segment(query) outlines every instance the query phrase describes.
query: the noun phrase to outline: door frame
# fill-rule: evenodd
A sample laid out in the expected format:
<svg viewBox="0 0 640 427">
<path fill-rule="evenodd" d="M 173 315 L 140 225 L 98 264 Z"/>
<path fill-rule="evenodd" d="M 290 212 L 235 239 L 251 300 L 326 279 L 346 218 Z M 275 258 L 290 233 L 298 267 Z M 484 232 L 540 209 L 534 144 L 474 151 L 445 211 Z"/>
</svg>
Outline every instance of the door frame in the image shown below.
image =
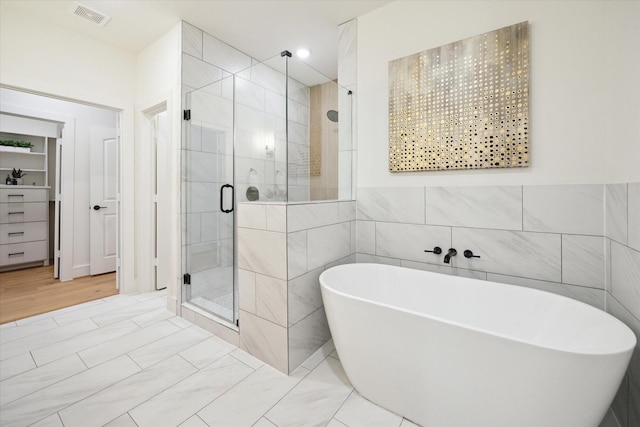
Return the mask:
<svg viewBox="0 0 640 427">
<path fill-rule="evenodd" d="M 158 233 L 158 215 L 160 215 L 159 202 L 159 192 L 157 188 L 158 180 L 158 150 L 156 137 L 157 127 L 157 116 L 162 113 L 168 113 L 166 100 L 157 104 L 142 111 L 144 119 L 144 137 L 145 145 L 147 145 L 149 162 L 148 167 L 148 184 L 144 198 L 149 210 L 148 216 L 150 228 L 149 239 L 145 239 L 146 246 L 143 250 L 147 252 L 143 256 L 152 261 L 148 264 L 148 282 L 152 284 L 152 290 L 158 290 L 162 288 L 166 288 L 166 285 L 159 288 L 158 283 L 165 280 L 159 277 L 158 266 L 158 254 L 157 250 L 160 239 Z M 166 173 L 166 171 L 160 171 L 160 173 Z"/>
<path fill-rule="evenodd" d="M 137 281 L 140 292 L 151 292 L 156 290 L 156 280 L 160 288 L 166 287 L 170 290 L 167 296 L 167 306 L 174 313 L 178 311 L 180 293 L 175 288 L 180 269 L 180 243 L 178 239 L 180 235 L 179 204 L 175 202 L 179 195 L 179 170 L 180 160 L 179 153 L 174 145 L 176 138 L 174 131 L 181 128 L 176 126 L 176 118 L 174 112 L 174 95 L 171 90 L 138 104 L 136 110 L 136 121 L 142 125 L 138 128 L 141 134 L 137 135 L 135 147 L 135 158 L 140 159 L 135 166 L 137 187 L 135 221 L 137 225 L 135 230 L 136 252 L 137 264 L 139 268 Z M 166 124 L 167 143 L 164 149 L 169 150 L 166 170 L 156 170 L 154 136 L 154 124 L 155 116 L 163 112 L 167 113 Z M 153 198 L 156 174 L 166 176 L 167 188 L 157 188 L 157 201 Z M 157 219 L 158 223 L 175 225 L 157 234 L 154 226 Z M 170 248 L 159 254 L 156 262 L 154 244 Z M 156 263 L 163 263 L 163 269 L 156 268 Z M 153 208 L 156 203 L 158 208 L 156 214 Z M 162 255 L 168 259 L 161 259 Z"/>
</svg>

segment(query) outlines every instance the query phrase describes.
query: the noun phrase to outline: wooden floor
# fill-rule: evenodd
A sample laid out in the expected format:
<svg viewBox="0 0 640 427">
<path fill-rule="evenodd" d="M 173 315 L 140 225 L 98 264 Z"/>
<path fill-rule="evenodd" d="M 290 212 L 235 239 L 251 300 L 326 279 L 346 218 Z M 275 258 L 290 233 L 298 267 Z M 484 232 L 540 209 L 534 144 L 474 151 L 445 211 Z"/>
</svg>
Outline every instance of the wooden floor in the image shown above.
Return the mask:
<svg viewBox="0 0 640 427">
<path fill-rule="evenodd" d="M 77 278 L 71 281 L 63 282 L 53 278 L 53 265 L 0 273 L 0 324 L 9 322 L 35 315 L 117 294 L 115 273 Z"/>
</svg>

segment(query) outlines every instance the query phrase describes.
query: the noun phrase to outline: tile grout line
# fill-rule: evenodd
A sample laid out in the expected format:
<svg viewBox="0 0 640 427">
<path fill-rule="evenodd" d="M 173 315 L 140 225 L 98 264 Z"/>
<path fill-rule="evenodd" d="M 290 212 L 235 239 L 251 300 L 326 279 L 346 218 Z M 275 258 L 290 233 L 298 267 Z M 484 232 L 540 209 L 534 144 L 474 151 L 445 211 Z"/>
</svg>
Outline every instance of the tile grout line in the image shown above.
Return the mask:
<svg viewBox="0 0 640 427">
<path fill-rule="evenodd" d="M 65 406 L 57 410 L 56 412 L 61 420 L 62 422 L 62 418 L 60 412 L 82 401 L 87 399 L 92 396 L 126 379 L 126 378 L 121 379 L 121 380 L 106 386 L 90 394 L 85 396 L 81 399 L 68 404 Z M 22 399 L 28 396 L 46 389 L 61 382 L 87 372 L 90 368 L 89 369 L 78 372 L 68 377 L 63 380 L 39 389 L 22 397 L 18 400 Z M 33 424 L 38 422 L 53 415 L 53 412 L 40 419 L 30 424 Z M 139 370 L 135 373 L 140 372 Z"/>
<path fill-rule="evenodd" d="M 274 408 L 294 390 L 298 385 L 316 369 L 330 356 L 326 355 L 313 369 L 306 368 L 301 364 L 296 370 L 302 367 L 308 371 L 304 376 L 300 378 L 298 382 L 281 397 L 271 406 L 266 410 L 256 422 L 258 422 L 262 418 L 266 419 L 273 424 L 277 426 L 277 424 L 267 417 L 268 412 L 269 412 Z"/>
<path fill-rule="evenodd" d="M 524 185 L 522 185 L 520 186 L 521 194 L 521 231 L 524 231 Z"/>
<path fill-rule="evenodd" d="M 218 396 L 197 409 L 183 421 L 180 424 L 185 422 L 200 411 L 221 397 L 229 391 L 257 371 L 234 357 L 229 353 L 214 361 L 202 368 L 197 368 L 183 357 L 178 353 L 175 354 L 180 357 L 192 366 L 196 368 L 196 371 L 185 377 L 178 380 L 174 383 L 168 386 L 148 399 L 142 402 L 135 407 L 128 410 L 127 413 L 137 408 L 150 401 L 154 398 L 182 382 L 198 374 L 213 364 L 216 363 L 226 356 L 232 357 L 250 368 L 252 372 L 230 387 Z M 131 419 L 136 420 L 130 414 Z"/>
<path fill-rule="evenodd" d="M 345 404 L 354 393 L 356 393 L 356 391 L 355 386 L 354 388 L 352 384 L 352 389 L 351 391 L 345 399 L 333 414 L 329 420 L 330 421 L 335 418 L 335 417 L 340 411 L 344 406 Z M 341 423 L 343 422 L 338 419 L 336 419 L 336 420 Z"/>
</svg>

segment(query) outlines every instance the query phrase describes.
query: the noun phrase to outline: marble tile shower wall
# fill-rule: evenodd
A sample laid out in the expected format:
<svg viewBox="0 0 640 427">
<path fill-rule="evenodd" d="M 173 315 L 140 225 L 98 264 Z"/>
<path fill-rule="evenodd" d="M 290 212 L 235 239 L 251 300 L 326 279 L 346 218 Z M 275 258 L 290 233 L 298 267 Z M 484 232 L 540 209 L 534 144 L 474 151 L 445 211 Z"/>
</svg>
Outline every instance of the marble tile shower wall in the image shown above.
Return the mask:
<svg viewBox="0 0 640 427">
<path fill-rule="evenodd" d="M 351 126 L 339 126 L 338 176 L 339 194 L 340 200 L 356 199 L 356 148 L 357 128 L 355 120 L 357 107 L 356 102 L 357 96 L 353 95 L 357 92 L 356 82 L 357 78 L 357 58 L 356 54 L 357 38 L 357 19 L 343 23 L 338 28 L 338 84 L 353 92 L 350 96 L 342 91 L 339 92 L 338 107 L 340 114 L 344 116 L 348 114 L 352 117 Z"/>
<path fill-rule="evenodd" d="M 246 190 L 251 185 L 259 189 L 261 200 L 283 200 L 287 189 L 285 180 L 287 160 L 285 115 L 286 101 L 285 94 L 286 80 L 284 75 L 264 65 L 259 64 L 250 57 L 190 24 L 183 22 L 182 33 L 182 94 L 189 94 L 191 117 L 184 130 L 181 158 L 182 166 L 182 190 L 185 195 L 182 222 L 187 237 L 183 244 L 184 254 L 189 254 L 191 261 L 191 273 L 232 265 L 233 241 L 232 216 L 220 212 L 219 188 L 224 184 L 235 181 L 237 201 L 246 201 Z M 308 156 L 309 88 L 290 79 L 289 84 L 289 155 L 295 174 L 289 176 L 291 196 L 305 201 L 309 192 Z M 235 146 L 234 141 L 234 100 L 235 104 Z M 234 170 L 234 147 L 236 157 Z"/>
<path fill-rule="evenodd" d="M 605 243 L 606 265 L 606 310 L 629 326 L 634 332 L 640 343 L 640 182 L 626 184 L 605 184 Z M 628 370 L 612 406 L 621 427 L 640 426 L 640 345 L 638 343 Z"/>
<path fill-rule="evenodd" d="M 199 29 L 183 21 L 183 63 L 182 94 L 191 93 L 192 123 L 194 114 L 203 121 L 202 125 L 217 131 L 222 120 L 225 124 L 224 131 L 231 130 L 227 135 L 227 144 L 224 148 L 225 155 L 232 155 L 235 147 L 235 164 L 236 194 L 238 201 L 246 201 L 246 190 L 250 185 L 258 188 L 261 200 L 283 200 L 287 189 L 287 151 L 289 162 L 289 200 L 309 200 L 309 88 L 290 78 L 288 82 L 289 100 L 285 97 L 287 80 L 283 74 L 265 65 Z M 235 104 L 235 146 L 233 140 L 234 100 Z M 185 150 L 200 151 L 198 147 L 185 146 Z M 289 122 L 285 123 L 285 114 L 287 106 Z M 289 141 L 287 146 L 286 134 L 287 124 Z"/>
<path fill-rule="evenodd" d="M 640 340 L 640 183 L 623 184 L 463 187 L 358 188 L 357 219 L 357 262 L 384 263 L 535 288 L 568 296 L 608 311 L 628 325 Z M 622 427 L 640 426 L 640 347 L 637 347 L 626 375 L 612 407 Z M 449 265 L 443 263 L 443 256 L 423 252 L 440 246 L 446 252 L 451 246 L 459 251 Z M 462 251 L 471 249 L 479 258 L 463 258 Z"/>
<path fill-rule="evenodd" d="M 233 225 L 232 216 L 220 212 L 219 188 L 233 178 L 233 76 L 229 73 L 251 65 L 250 58 L 189 24 L 183 22 L 182 43 L 182 95 L 190 93 L 188 106 L 192 112 L 191 120 L 183 127 L 183 144 L 181 152 L 181 182 L 183 195 L 182 218 L 183 233 L 186 237 L 183 243 L 183 254 L 189 256 L 191 261 L 190 273 L 194 274 L 215 268 L 232 265 Z M 220 296 L 211 294 L 207 297 Z"/>
<path fill-rule="evenodd" d="M 303 201 L 309 199 L 309 118 L 310 94 L 309 88 L 290 78 L 288 82 L 288 100 L 286 96 L 286 79 L 283 74 L 263 64 L 257 64 L 250 68 L 236 74 L 235 98 L 236 104 L 236 177 L 238 201 L 246 201 L 246 190 L 250 185 L 259 189 L 261 201 L 285 201 L 288 183 L 289 201 Z"/>
<path fill-rule="evenodd" d="M 350 201 L 299 204 L 243 203 L 238 208 L 238 271 L 240 334 L 240 347 L 283 372 L 290 373 L 331 338 L 324 311 L 318 280 L 320 273 L 330 266 L 355 261 L 355 224 L 356 202 Z"/>
</svg>

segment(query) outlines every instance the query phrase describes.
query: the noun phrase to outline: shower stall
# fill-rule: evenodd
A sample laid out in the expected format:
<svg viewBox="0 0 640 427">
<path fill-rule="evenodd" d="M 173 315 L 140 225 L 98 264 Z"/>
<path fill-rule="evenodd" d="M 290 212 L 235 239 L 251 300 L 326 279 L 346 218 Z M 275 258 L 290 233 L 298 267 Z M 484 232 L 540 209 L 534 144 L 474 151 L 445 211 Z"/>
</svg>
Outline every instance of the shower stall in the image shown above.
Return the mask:
<svg viewBox="0 0 640 427">
<path fill-rule="evenodd" d="M 252 65 L 234 73 L 219 69 L 207 84 L 183 91 L 184 116 L 182 133 L 181 170 L 182 269 L 183 273 L 182 302 L 231 324 L 237 324 L 238 306 L 235 267 L 236 252 L 234 224 L 237 204 L 245 202 L 302 203 L 325 200 L 352 200 L 352 171 L 351 92 L 285 51 L 279 55 L 260 63 L 252 61 Z"/>
</svg>

